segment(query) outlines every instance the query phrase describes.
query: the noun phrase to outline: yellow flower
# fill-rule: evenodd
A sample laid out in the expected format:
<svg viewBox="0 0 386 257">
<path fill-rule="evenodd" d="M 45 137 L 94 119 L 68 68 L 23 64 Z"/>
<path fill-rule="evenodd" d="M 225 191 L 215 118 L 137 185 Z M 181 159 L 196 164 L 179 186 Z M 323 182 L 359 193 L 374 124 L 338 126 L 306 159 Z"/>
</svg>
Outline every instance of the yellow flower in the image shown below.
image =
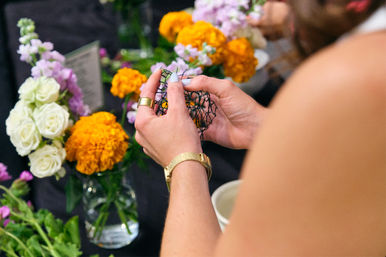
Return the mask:
<svg viewBox="0 0 386 257">
<path fill-rule="evenodd" d="M 128 147 L 128 136 L 123 129 L 120 124 L 116 122 L 116 118 L 113 114 L 106 112 L 99 112 L 89 116 L 85 116 L 80 118 L 71 129 L 71 134 L 66 143 L 65 148 L 67 155 L 67 160 L 71 161 L 77 161 L 76 169 L 80 172 L 89 175 L 94 173 L 112 169 L 115 164 L 121 161 Z"/>
<path fill-rule="evenodd" d="M 223 62 L 224 49 L 226 42 L 226 38 L 224 34 L 220 30 L 216 28 L 211 24 L 207 22 L 203 21 L 199 21 L 194 24 L 186 27 L 181 30 L 177 37 L 176 42 L 185 45 L 185 46 L 190 45 L 195 48 L 201 50 L 204 42 L 205 42 L 210 46 L 216 48 L 216 52 L 212 55 L 210 57 L 214 65 L 219 64 Z"/>
<path fill-rule="evenodd" d="M 245 38 L 239 38 L 234 40 L 230 41 L 226 44 L 226 54 L 223 65 L 225 75 L 232 78 L 236 82 L 242 83 L 247 81 L 255 74 L 258 61 L 254 55 L 254 50 L 251 45 L 249 41 Z"/>
<path fill-rule="evenodd" d="M 112 82 L 112 86 L 110 90 L 111 93 L 115 96 L 117 96 L 121 98 L 124 98 L 127 94 L 132 93 L 139 95 L 140 93 L 140 88 L 147 80 L 146 76 L 142 74 L 138 71 L 133 69 L 127 68 L 123 68 L 118 70 L 118 71 L 113 78 Z"/>
<path fill-rule="evenodd" d="M 184 11 L 180 11 L 178 12 L 170 12 L 163 16 L 159 26 L 159 33 L 164 37 L 170 42 L 174 42 L 177 34 L 185 27 L 190 25 L 193 24 L 192 17 L 190 14 Z"/>
</svg>

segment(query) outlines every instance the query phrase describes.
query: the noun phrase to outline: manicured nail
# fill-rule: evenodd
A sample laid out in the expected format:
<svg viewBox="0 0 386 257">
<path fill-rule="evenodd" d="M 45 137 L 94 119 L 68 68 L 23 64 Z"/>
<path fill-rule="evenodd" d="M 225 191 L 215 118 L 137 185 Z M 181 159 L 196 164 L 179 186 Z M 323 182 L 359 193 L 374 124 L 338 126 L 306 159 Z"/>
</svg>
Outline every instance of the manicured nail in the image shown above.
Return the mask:
<svg viewBox="0 0 386 257">
<path fill-rule="evenodd" d="M 170 77 L 168 81 L 171 82 L 178 82 L 179 80 L 179 79 L 176 73 L 173 72 Z"/>
<path fill-rule="evenodd" d="M 191 83 L 191 79 L 182 79 L 182 84 L 185 86 L 189 85 Z"/>
</svg>

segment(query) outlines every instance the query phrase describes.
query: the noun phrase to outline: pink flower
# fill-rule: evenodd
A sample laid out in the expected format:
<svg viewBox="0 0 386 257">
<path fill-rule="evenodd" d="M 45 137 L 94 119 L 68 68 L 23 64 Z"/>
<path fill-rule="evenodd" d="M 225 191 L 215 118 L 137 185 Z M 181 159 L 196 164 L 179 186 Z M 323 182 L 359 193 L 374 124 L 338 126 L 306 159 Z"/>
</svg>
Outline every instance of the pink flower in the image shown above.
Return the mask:
<svg viewBox="0 0 386 257">
<path fill-rule="evenodd" d="M 8 173 L 7 170 L 7 166 L 2 163 L 0 163 L 0 182 L 2 181 L 6 181 L 12 178 Z"/>
<path fill-rule="evenodd" d="M 100 58 L 108 57 L 107 56 L 107 50 L 104 48 L 100 48 L 99 52 Z"/>
<path fill-rule="evenodd" d="M 3 223 L 4 227 L 6 227 L 10 221 L 10 219 L 5 219 Z"/>
<path fill-rule="evenodd" d="M 121 68 L 131 68 L 132 67 L 131 63 L 127 62 L 122 62 L 121 64 Z"/>
<path fill-rule="evenodd" d="M 0 218 L 4 219 L 8 217 L 10 213 L 10 210 L 8 206 L 4 206 L 0 207 Z"/>
<path fill-rule="evenodd" d="M 20 174 L 19 179 L 26 182 L 33 180 L 31 179 L 33 179 L 33 175 L 29 172 L 28 171 L 24 171 Z"/>
</svg>

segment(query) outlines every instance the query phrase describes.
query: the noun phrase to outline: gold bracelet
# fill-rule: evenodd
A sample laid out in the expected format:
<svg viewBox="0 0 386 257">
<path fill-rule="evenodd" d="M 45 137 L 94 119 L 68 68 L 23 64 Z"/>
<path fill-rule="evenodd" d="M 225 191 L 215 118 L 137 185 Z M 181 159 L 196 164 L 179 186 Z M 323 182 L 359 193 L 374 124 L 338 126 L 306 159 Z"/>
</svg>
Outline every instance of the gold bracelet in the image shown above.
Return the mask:
<svg viewBox="0 0 386 257">
<path fill-rule="evenodd" d="M 196 161 L 198 162 L 205 167 L 207 173 L 208 179 L 209 180 L 212 174 L 212 169 L 210 160 L 208 156 L 203 153 L 199 153 L 187 152 L 186 153 L 182 153 L 178 155 L 164 168 L 164 172 L 167 186 L 169 191 L 170 191 L 170 185 L 172 176 L 172 172 L 177 165 L 182 162 L 187 161 Z"/>
</svg>

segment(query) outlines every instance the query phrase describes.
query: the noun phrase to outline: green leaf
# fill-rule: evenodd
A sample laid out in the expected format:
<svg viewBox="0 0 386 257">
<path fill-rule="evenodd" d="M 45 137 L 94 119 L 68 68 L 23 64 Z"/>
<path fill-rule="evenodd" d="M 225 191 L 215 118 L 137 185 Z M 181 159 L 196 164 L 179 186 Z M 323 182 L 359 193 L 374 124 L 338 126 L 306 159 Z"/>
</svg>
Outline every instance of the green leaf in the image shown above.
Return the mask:
<svg viewBox="0 0 386 257">
<path fill-rule="evenodd" d="M 112 82 L 113 76 L 109 75 L 106 71 L 102 69 L 102 82 L 104 83 L 108 83 L 110 84 Z"/>
<path fill-rule="evenodd" d="M 41 243 L 39 241 L 39 237 L 36 235 L 34 235 L 28 239 L 26 243 L 27 246 L 32 253 L 37 256 L 47 256 L 48 254 L 46 250 L 41 247 Z"/>
<path fill-rule="evenodd" d="M 44 222 L 45 227 L 48 233 L 48 236 L 52 238 L 54 238 L 60 234 L 62 232 L 63 228 L 63 222 L 59 219 L 55 219 L 55 218 L 52 213 L 50 213 L 46 215 Z"/>
<path fill-rule="evenodd" d="M 175 44 L 168 41 L 165 37 L 161 36 L 160 36 L 158 40 L 158 44 L 157 45 L 162 48 L 166 50 L 173 51 L 174 51 L 174 48 Z"/>
<path fill-rule="evenodd" d="M 46 216 L 50 214 L 50 212 L 48 210 L 44 209 L 39 209 L 34 215 L 39 225 L 42 225 L 44 223 Z"/>
<path fill-rule="evenodd" d="M 80 247 L 81 243 L 79 231 L 79 220 L 78 216 L 75 216 L 70 219 L 67 222 L 64 226 L 64 231 L 65 237 L 67 242 L 71 242 L 75 244 L 76 246 Z"/>
<path fill-rule="evenodd" d="M 214 66 L 205 67 L 203 74 L 212 77 L 214 77 L 222 79 L 225 78 L 222 67 L 221 65 L 212 65 Z"/>
<path fill-rule="evenodd" d="M 81 256 L 82 252 L 80 252 L 77 245 L 69 243 L 66 244 L 55 241 L 53 245 L 53 248 L 61 255 L 59 256 L 74 257 Z"/>
<path fill-rule="evenodd" d="M 17 222 L 11 222 L 7 224 L 6 230 L 14 235 L 18 238 L 22 240 L 26 239 L 30 237 L 34 234 L 33 230 L 28 227 L 25 223 Z"/>
<path fill-rule="evenodd" d="M 72 174 L 69 179 L 65 186 L 66 198 L 66 212 L 70 214 L 79 203 L 82 197 L 82 184 L 80 180 L 75 176 L 77 175 Z"/>
</svg>

